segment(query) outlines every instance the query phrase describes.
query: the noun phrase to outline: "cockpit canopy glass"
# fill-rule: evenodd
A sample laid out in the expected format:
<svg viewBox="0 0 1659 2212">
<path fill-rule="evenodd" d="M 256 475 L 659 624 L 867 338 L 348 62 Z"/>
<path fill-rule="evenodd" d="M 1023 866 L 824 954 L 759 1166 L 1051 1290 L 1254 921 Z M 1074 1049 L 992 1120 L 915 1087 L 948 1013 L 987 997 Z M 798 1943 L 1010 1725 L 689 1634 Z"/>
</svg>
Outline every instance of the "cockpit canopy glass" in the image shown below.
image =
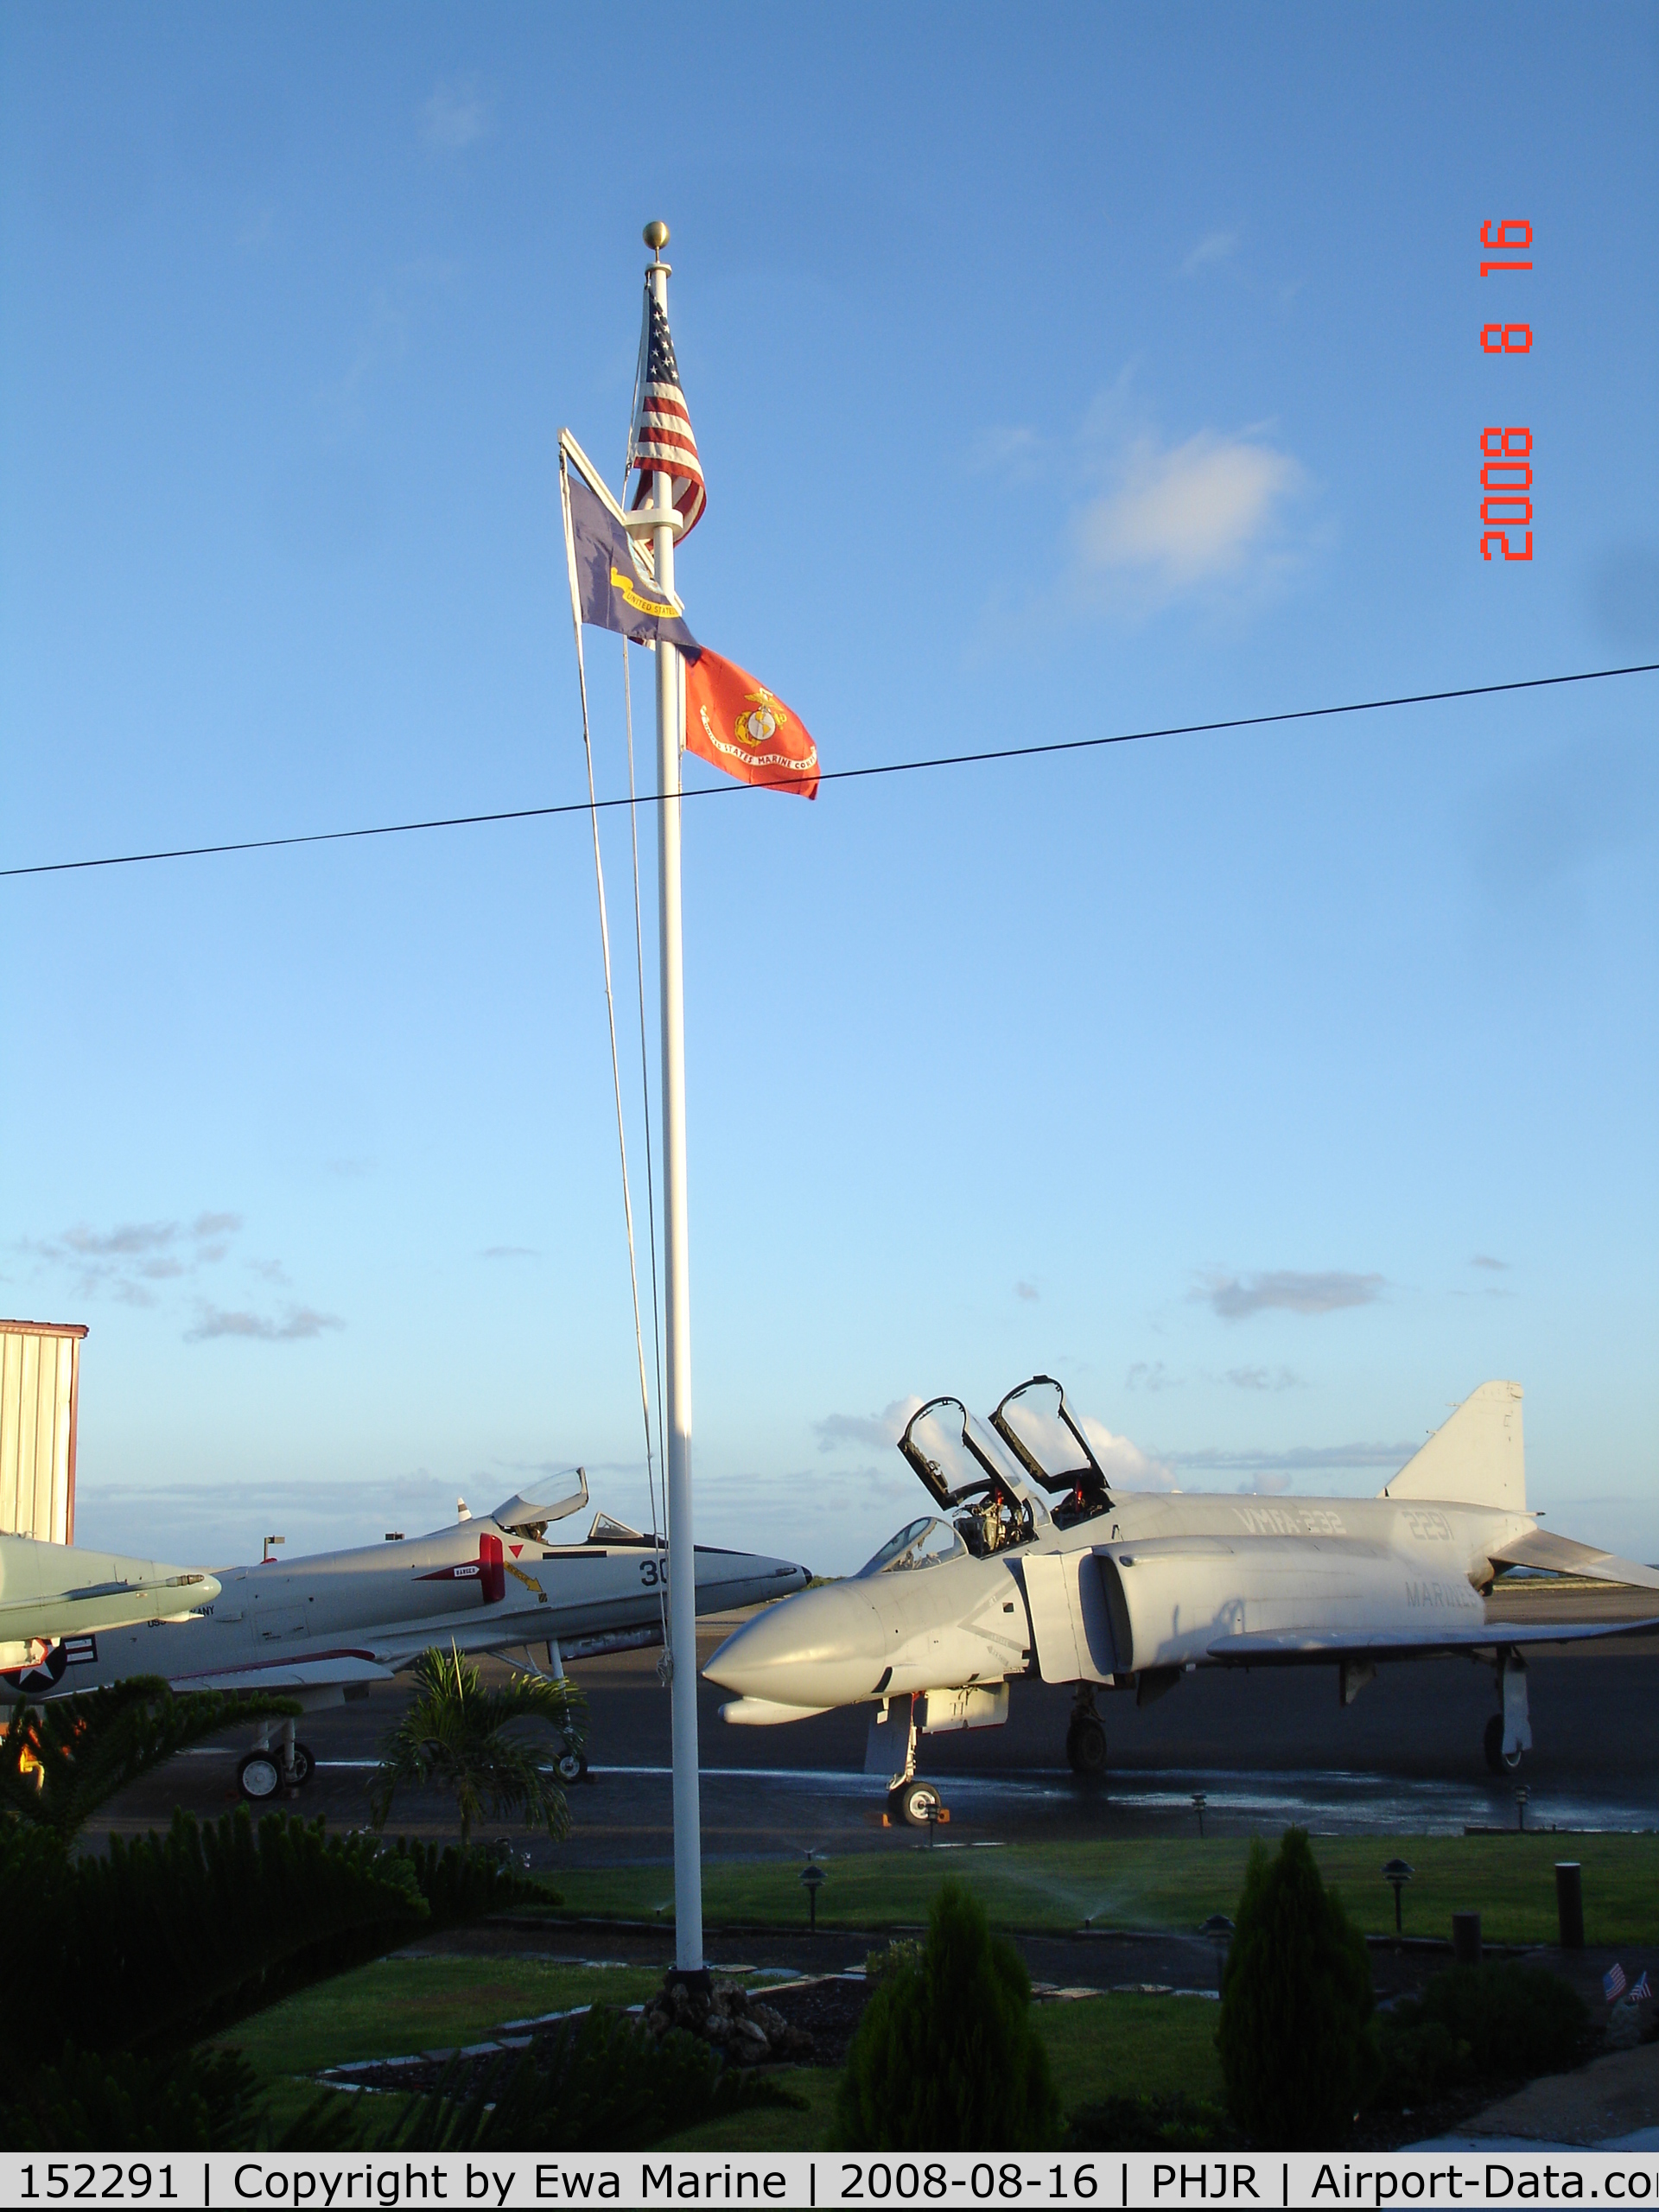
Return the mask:
<svg viewBox="0 0 1659 2212">
<path fill-rule="evenodd" d="M 1065 1412 L 1061 1386 L 1043 1376 L 1020 1387 L 1005 1398 L 992 1418 L 996 1427 L 1021 1452 L 1026 1463 L 1043 1480 L 1054 1487 L 1097 1478 L 1099 1471 L 1087 1450 L 1082 1447 Z"/>
<path fill-rule="evenodd" d="M 1040 1503 L 1031 1497 L 1024 1472 L 1002 1440 L 954 1399 L 942 1398 L 925 1406 L 913 1416 L 900 1443 L 900 1449 L 940 1503 L 955 1504 L 984 1491 L 993 1481 L 1010 1497 L 1022 1500 L 1039 1519 L 1046 1517 Z"/>
<path fill-rule="evenodd" d="M 922 1569 L 964 1554 L 967 1548 L 950 1525 L 932 1516 L 910 1522 L 893 1536 L 863 1567 L 855 1579 L 863 1579 L 880 1573 Z"/>
</svg>

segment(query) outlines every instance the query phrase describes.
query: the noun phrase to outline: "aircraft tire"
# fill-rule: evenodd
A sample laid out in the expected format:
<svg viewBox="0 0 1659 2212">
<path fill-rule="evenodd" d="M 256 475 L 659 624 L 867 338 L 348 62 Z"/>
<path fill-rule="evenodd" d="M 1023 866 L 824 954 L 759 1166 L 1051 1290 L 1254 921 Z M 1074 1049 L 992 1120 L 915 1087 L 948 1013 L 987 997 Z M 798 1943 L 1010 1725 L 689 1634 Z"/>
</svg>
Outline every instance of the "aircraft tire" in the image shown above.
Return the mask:
<svg viewBox="0 0 1659 2212">
<path fill-rule="evenodd" d="M 569 1787 L 585 1780 L 588 1771 L 588 1763 L 584 1752 L 568 1747 L 556 1757 L 555 1763 L 555 1770 L 561 1783 Z"/>
<path fill-rule="evenodd" d="M 253 1804 L 265 1804 L 276 1798 L 282 1786 L 282 1773 L 277 1756 L 268 1751 L 256 1751 L 245 1756 L 239 1763 L 237 1770 L 238 1789 L 244 1799 Z"/>
<path fill-rule="evenodd" d="M 296 1786 L 303 1787 L 313 1779 L 315 1770 L 315 1758 L 309 1747 L 296 1740 L 293 1748 L 294 1769 L 294 1782 Z"/>
<path fill-rule="evenodd" d="M 934 1785 L 918 1779 L 913 1779 L 892 1794 L 899 1815 L 906 1825 L 920 1828 L 929 1827 L 929 1808 L 943 1808 L 939 1792 Z"/>
<path fill-rule="evenodd" d="M 1083 1716 L 1072 1721 L 1068 1728 L 1066 1740 L 1066 1756 L 1073 1771 L 1081 1777 L 1096 1779 L 1104 1777 L 1108 1764 L 1108 1745 L 1104 1729 L 1099 1720 L 1092 1716 Z"/>
<path fill-rule="evenodd" d="M 1524 1754 L 1519 1750 L 1506 1755 L 1503 1751 L 1503 1719 L 1501 1714 L 1494 1714 L 1489 1719 L 1484 1730 L 1483 1748 L 1486 1764 L 1493 1774 L 1500 1777 L 1515 1772 L 1521 1765 Z"/>
</svg>

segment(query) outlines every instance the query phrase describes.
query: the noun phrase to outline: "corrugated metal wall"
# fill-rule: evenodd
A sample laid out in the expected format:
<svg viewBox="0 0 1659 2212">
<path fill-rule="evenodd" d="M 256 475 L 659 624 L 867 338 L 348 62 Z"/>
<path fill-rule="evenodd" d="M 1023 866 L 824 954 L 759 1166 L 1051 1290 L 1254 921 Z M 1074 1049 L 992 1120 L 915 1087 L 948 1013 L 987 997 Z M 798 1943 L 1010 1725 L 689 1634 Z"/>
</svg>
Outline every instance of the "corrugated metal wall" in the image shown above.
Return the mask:
<svg viewBox="0 0 1659 2212">
<path fill-rule="evenodd" d="M 67 1543 L 73 1541 L 74 1520 L 75 1438 L 79 1347 L 85 1326 L 0 1320 L 0 1531 Z"/>
</svg>

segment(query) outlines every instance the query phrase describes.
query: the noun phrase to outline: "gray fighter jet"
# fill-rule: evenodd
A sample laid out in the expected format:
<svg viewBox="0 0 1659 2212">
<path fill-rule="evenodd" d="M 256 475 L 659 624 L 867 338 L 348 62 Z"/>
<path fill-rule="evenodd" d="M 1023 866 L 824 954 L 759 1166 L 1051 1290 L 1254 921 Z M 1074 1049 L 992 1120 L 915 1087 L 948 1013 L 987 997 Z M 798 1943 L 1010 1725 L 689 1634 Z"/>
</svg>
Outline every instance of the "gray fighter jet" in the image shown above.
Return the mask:
<svg viewBox="0 0 1659 2212">
<path fill-rule="evenodd" d="M 1109 1751 L 1096 1693 L 1130 1690 L 1143 1707 L 1201 1666 L 1330 1665 L 1345 1707 L 1385 1662 L 1461 1652 L 1494 1665 L 1498 1708 L 1487 1724 L 1483 1749 L 1494 1771 L 1515 1769 L 1531 1744 L 1524 1647 L 1659 1625 L 1659 1596 L 1636 1608 L 1639 1620 L 1517 1619 L 1493 1586 L 1514 1567 L 1659 1592 L 1659 1571 L 1544 1531 L 1525 1502 L 1521 1386 L 1500 1380 L 1482 1384 L 1374 1499 L 1275 1500 L 1114 1489 L 1053 1378 L 1038 1376 L 1007 1395 L 984 1426 L 953 1398 L 935 1399 L 914 1414 L 898 1446 L 939 1510 L 907 1524 L 851 1579 L 798 1594 L 748 1623 L 719 1647 L 703 1672 L 736 1698 L 721 1709 L 728 1722 L 771 1724 L 856 1702 L 874 1705 L 868 1770 L 890 1770 L 890 1815 L 918 1826 L 943 1814 L 938 1787 L 915 1774 L 918 1735 L 1006 1723 L 1011 1681 L 1029 1676 L 1075 1688 L 1067 1756 L 1080 1774 L 1103 1774 Z"/>
<path fill-rule="evenodd" d="M 26 1668 L 44 1656 L 50 1643 L 91 1630 L 111 1630 L 157 1618 L 181 1622 L 219 1595 L 217 1579 L 200 1572 L 12 1534 L 0 1534 L 0 1667 Z"/>
<path fill-rule="evenodd" d="M 564 1660 L 660 1642 L 669 1564 L 662 1542 L 597 1512 L 584 1537 L 560 1543 L 547 1530 L 588 1504 L 586 1475 L 578 1470 L 576 1491 L 551 1502 L 516 1495 L 488 1514 L 423 1536 L 278 1562 L 218 1570 L 214 1595 L 192 1605 L 188 1620 L 145 1616 L 137 1625 L 64 1637 L 35 1661 L 0 1672 L 0 1701 L 39 1700 L 142 1675 L 164 1677 L 175 1690 L 258 1690 L 292 1697 L 306 1711 L 365 1695 L 435 1643 L 471 1654 L 518 1651 L 521 1671 L 562 1676 Z M 720 1612 L 798 1591 L 809 1578 L 804 1568 L 780 1560 L 697 1545 L 695 1554 L 698 1612 Z M 238 1770 L 243 1796 L 257 1802 L 310 1779 L 314 1759 L 289 1720 L 263 1726 Z M 577 1779 L 587 1765 L 582 1745 L 570 1741 L 557 1761 L 563 1779 Z"/>
</svg>

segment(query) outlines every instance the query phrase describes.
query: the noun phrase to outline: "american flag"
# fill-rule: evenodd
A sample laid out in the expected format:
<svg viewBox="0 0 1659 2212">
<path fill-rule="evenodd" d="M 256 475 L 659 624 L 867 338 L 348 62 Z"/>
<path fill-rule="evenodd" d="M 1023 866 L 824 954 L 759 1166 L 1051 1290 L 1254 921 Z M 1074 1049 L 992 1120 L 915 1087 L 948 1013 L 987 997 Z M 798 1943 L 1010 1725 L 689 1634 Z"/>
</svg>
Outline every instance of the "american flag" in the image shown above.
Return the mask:
<svg viewBox="0 0 1659 2212">
<path fill-rule="evenodd" d="M 1626 1986 L 1626 1979 L 1621 1964 L 1615 1962 L 1610 1969 L 1603 1977 L 1603 1986 L 1606 2000 L 1611 2004 L 1618 1999 Z"/>
<path fill-rule="evenodd" d="M 652 473 L 665 470 L 672 479 L 672 504 L 683 518 L 687 535 L 704 512 L 706 493 L 665 312 L 652 293 L 648 281 L 633 416 L 628 436 L 627 468 L 639 472 L 629 505 L 636 511 L 650 504 L 653 496 Z"/>
<path fill-rule="evenodd" d="M 1636 1984 L 1630 1990 L 1630 2001 L 1637 2002 L 1649 2001 L 1652 1995 L 1647 1972 L 1644 1970 Z"/>
</svg>

